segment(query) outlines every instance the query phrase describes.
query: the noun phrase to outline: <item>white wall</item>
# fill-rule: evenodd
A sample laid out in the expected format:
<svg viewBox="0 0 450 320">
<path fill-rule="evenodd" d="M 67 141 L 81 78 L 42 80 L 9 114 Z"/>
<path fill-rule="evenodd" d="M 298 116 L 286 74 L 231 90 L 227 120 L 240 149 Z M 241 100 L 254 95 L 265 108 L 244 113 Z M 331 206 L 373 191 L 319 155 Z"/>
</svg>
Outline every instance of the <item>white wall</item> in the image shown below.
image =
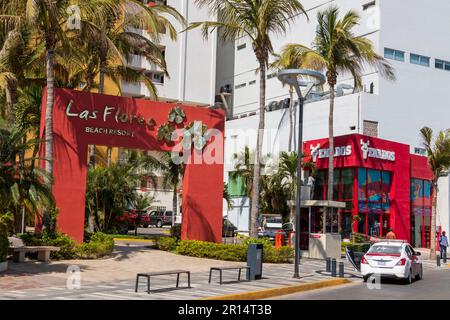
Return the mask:
<svg viewBox="0 0 450 320">
<path fill-rule="evenodd" d="M 172 17 L 168 16 L 168 19 L 172 22 L 178 33 L 177 41 L 172 41 L 168 35 L 162 36 L 160 44 L 165 46 L 165 54 L 169 75 L 170 77 L 165 76 L 164 84 L 155 83 L 158 91 L 158 96 L 163 100 L 169 100 L 182 101 L 194 104 L 205 105 L 210 105 L 214 104 L 215 89 L 216 83 L 216 63 L 217 39 L 216 32 L 211 33 L 208 41 L 204 40 L 200 29 L 184 32 L 180 32 L 187 27 L 182 25 Z M 196 21 L 215 20 L 209 14 L 208 10 L 205 8 L 200 9 L 194 4 L 194 0 L 168 0 L 167 4 L 178 10 L 186 19 L 188 24 Z"/>
<path fill-rule="evenodd" d="M 437 218 L 436 224 L 442 226 L 442 230 L 448 234 L 450 231 L 449 229 L 450 225 L 450 219 L 449 215 L 450 207 L 449 195 L 450 187 L 450 180 L 448 176 L 444 177 L 441 177 L 438 182 L 439 193 L 438 194 Z"/>
</svg>

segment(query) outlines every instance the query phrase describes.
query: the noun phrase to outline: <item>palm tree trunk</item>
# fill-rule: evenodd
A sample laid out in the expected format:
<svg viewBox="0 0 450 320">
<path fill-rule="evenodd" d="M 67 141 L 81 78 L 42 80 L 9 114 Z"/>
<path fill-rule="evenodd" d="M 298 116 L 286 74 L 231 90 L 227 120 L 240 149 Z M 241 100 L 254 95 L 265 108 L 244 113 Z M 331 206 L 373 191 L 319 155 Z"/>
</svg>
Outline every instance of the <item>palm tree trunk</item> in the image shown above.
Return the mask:
<svg viewBox="0 0 450 320">
<path fill-rule="evenodd" d="M 433 182 L 433 186 L 434 190 L 433 189 L 432 206 L 431 224 L 430 229 L 430 255 L 429 259 L 434 261 L 435 260 L 436 260 L 436 226 L 437 204 L 437 198 L 438 190 L 437 181 Z"/>
<path fill-rule="evenodd" d="M 293 96 L 294 88 L 291 86 L 290 85 L 289 92 L 290 97 L 289 112 L 289 140 L 288 151 L 291 152 L 292 150 L 293 129 L 293 111 L 294 101 Z"/>
<path fill-rule="evenodd" d="M 11 125 L 15 123 L 15 119 L 14 106 L 16 104 L 17 100 L 17 88 L 15 84 L 11 83 L 11 81 L 8 81 L 5 92 L 6 97 L 7 113 L 7 123 Z"/>
<path fill-rule="evenodd" d="M 334 174 L 334 132 L 333 128 L 334 106 L 334 85 L 330 85 L 330 100 L 329 117 L 328 122 L 329 120 L 329 161 L 327 193 L 327 200 L 332 201 L 333 199 Z M 331 215 L 332 211 L 329 207 L 324 211 L 323 218 L 323 233 L 326 234 L 326 224 L 327 214 Z"/>
<path fill-rule="evenodd" d="M 265 105 L 266 83 L 266 66 L 265 61 L 260 61 L 260 95 L 259 99 L 260 103 L 259 110 L 259 123 L 257 137 L 257 143 L 255 155 L 254 172 L 253 177 L 252 198 L 252 206 L 250 214 L 250 218 L 249 235 L 252 238 L 257 238 L 258 234 L 258 225 L 259 203 L 259 198 L 260 166 L 260 162 L 263 143 L 264 132 L 265 124 Z"/>
<path fill-rule="evenodd" d="M 173 189 L 173 205 L 172 222 L 172 226 L 174 226 L 175 222 L 175 218 L 177 214 L 177 200 L 178 202 L 177 195 L 177 186 L 175 185 Z"/>
<path fill-rule="evenodd" d="M 45 156 L 46 160 L 45 165 L 45 170 L 50 177 L 52 177 L 53 171 L 53 115 L 54 93 L 54 48 L 52 47 L 47 50 L 46 62 L 47 84 L 47 102 L 46 106 L 45 127 Z M 51 183 L 49 180 L 48 182 L 50 185 Z"/>
</svg>

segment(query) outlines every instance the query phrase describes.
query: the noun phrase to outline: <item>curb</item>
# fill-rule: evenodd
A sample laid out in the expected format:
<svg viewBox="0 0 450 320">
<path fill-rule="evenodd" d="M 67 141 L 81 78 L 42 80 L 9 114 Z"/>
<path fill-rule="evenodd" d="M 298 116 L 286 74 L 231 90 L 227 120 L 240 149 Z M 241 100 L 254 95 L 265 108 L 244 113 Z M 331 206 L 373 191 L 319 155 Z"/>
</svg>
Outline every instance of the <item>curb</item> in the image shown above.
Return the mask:
<svg viewBox="0 0 450 320">
<path fill-rule="evenodd" d="M 334 279 L 321 281 L 312 283 L 308 283 L 297 285 L 282 287 L 266 289 L 241 293 L 224 295 L 220 296 L 216 296 L 200 299 L 201 300 L 254 300 L 267 298 L 301 292 L 313 290 L 323 288 L 330 287 L 352 283 L 347 279 L 338 278 L 340 279 Z"/>
<path fill-rule="evenodd" d="M 153 243 L 154 241 L 155 240 L 147 239 L 141 239 L 125 238 L 113 238 L 114 241 L 118 241 L 131 242 L 136 242 Z"/>
</svg>

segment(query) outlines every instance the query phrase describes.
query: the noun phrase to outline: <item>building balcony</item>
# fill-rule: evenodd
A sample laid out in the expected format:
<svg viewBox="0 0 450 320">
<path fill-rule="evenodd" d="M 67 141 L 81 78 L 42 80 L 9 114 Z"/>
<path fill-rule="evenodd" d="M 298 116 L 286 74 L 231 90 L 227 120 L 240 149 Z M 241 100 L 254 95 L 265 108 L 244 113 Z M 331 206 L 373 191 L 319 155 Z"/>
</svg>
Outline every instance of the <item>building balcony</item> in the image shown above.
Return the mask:
<svg viewBox="0 0 450 320">
<path fill-rule="evenodd" d="M 140 71 L 144 71 L 147 73 L 164 73 L 164 71 L 158 66 L 154 63 L 150 62 L 147 58 L 139 55 L 131 55 L 131 60 L 128 61 L 128 67 Z"/>
<path fill-rule="evenodd" d="M 134 83 L 122 81 L 122 95 L 124 96 L 138 98 L 148 98 L 150 97 L 150 93 L 147 87 L 142 82 L 138 82 Z"/>
</svg>

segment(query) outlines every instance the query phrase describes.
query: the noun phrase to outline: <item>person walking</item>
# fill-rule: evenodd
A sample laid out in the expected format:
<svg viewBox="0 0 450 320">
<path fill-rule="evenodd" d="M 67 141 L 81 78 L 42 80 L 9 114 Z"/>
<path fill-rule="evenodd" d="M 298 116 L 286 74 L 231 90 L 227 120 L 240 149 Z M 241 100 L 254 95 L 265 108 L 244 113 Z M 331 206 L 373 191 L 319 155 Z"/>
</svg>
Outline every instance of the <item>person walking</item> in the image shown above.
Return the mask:
<svg viewBox="0 0 450 320">
<path fill-rule="evenodd" d="M 394 233 L 392 228 L 389 228 L 389 232 L 386 235 L 386 239 L 396 239 L 396 237 L 395 233 Z"/>
<path fill-rule="evenodd" d="M 446 233 L 447 232 L 443 231 L 441 236 L 440 239 L 440 249 L 441 259 L 445 259 L 443 260 L 446 261 L 447 257 L 448 237 L 447 239 Z"/>
</svg>

